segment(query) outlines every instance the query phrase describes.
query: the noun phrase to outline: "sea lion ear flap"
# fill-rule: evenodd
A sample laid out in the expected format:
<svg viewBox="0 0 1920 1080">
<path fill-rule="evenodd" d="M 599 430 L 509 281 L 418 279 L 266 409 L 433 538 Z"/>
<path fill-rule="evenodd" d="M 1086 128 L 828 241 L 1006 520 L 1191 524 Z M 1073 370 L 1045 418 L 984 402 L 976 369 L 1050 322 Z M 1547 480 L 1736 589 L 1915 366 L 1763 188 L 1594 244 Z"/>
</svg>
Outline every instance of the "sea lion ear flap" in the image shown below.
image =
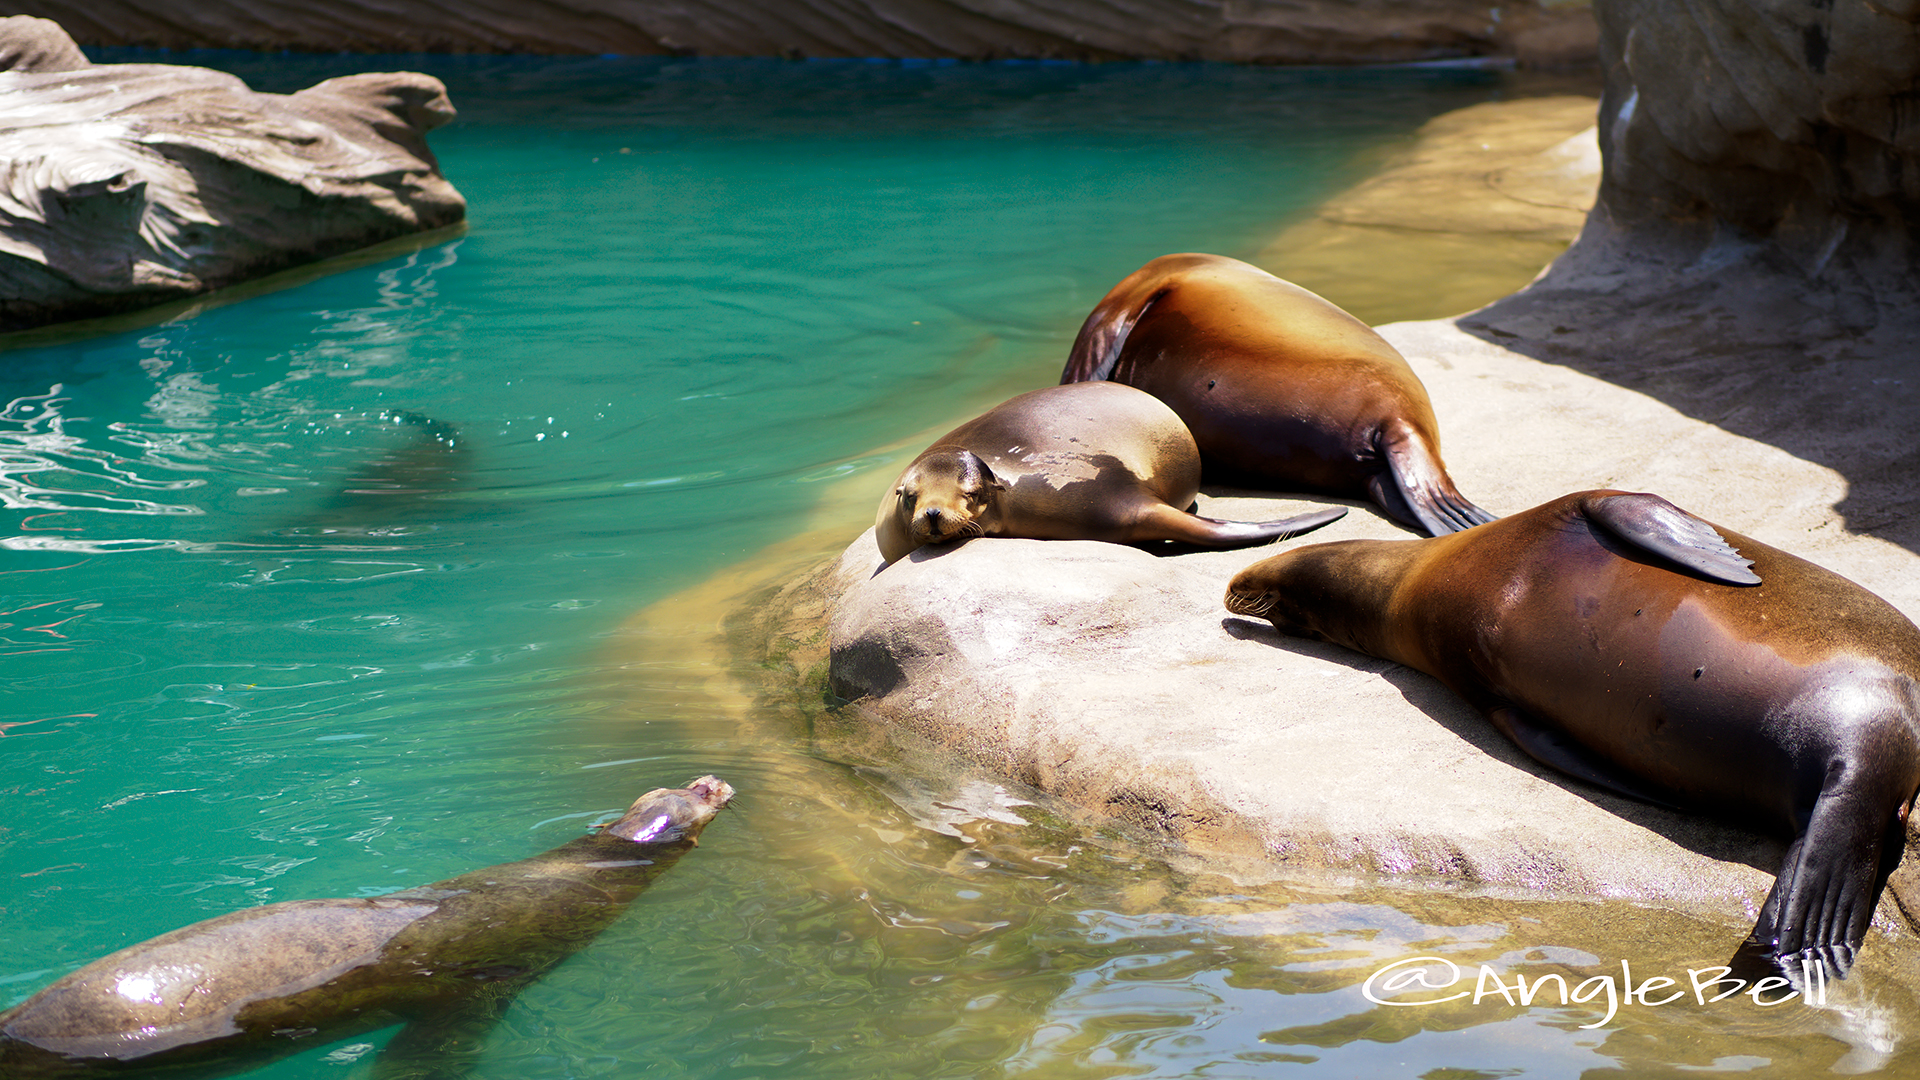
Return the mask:
<svg viewBox="0 0 1920 1080">
<path fill-rule="evenodd" d="M 1005 484 L 998 479 L 986 462 L 970 451 L 962 449 L 958 455 L 961 468 L 960 484 L 963 490 L 971 493 L 986 490 L 1001 492 L 1006 490 Z"/>
<path fill-rule="evenodd" d="M 1762 579 L 1751 570 L 1752 561 L 1741 556 L 1711 525 L 1654 494 L 1635 493 L 1606 496 L 1591 500 L 1586 507 L 1587 517 L 1617 540 L 1663 558 L 1709 580 L 1735 585 L 1759 585 Z"/>
</svg>

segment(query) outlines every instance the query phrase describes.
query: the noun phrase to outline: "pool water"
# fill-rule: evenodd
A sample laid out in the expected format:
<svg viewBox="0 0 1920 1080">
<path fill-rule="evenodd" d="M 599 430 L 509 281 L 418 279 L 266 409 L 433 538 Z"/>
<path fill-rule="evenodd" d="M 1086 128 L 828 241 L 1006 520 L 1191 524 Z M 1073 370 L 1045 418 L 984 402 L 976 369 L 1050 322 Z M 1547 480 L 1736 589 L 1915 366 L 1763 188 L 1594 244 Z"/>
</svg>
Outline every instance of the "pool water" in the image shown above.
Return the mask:
<svg viewBox="0 0 1920 1080">
<path fill-rule="evenodd" d="M 0 645 L 7 663 L 0 741 L 0 1007 L 100 955 L 196 920 L 270 901 L 389 892 L 555 847 L 649 788 L 717 772 L 741 792 L 704 841 L 603 937 L 519 998 L 484 1044 L 447 1059 L 484 1077 L 1064 1077 L 1242 1075 L 1566 1076 L 1592 1069 L 1890 1067 L 1901 1060 L 1899 983 L 1869 973 L 1851 982 L 1849 1009 L 1630 1008 L 1601 1028 L 1588 1004 L 1392 1009 L 1362 996 L 1369 971 L 1412 954 L 1589 976 L 1617 962 L 1620 942 L 1666 937 L 1671 957 L 1715 959 L 1738 932 L 1651 912 L 1321 882 L 1239 886 L 1154 845 L 941 765 L 840 754 L 792 717 L 757 715 L 707 693 L 710 672 L 633 633 L 630 617 L 791 536 L 831 489 L 884 487 L 899 459 L 876 450 L 1056 378 L 1081 318 L 1114 282 L 1154 255 L 1186 249 L 1245 256 L 1436 113 L 1516 92 L 1510 76 L 1460 69 L 1309 71 L 1166 65 L 958 65 L 113 53 L 109 58 L 209 64 L 282 92 L 349 70 L 425 69 L 447 80 L 461 118 L 430 141 L 470 206 L 470 228 L 341 272 L 119 333 L 12 347 L 0 370 Z M 310 1048 L 265 1069 L 273 1077 L 365 1075 L 390 1032 Z"/>
</svg>

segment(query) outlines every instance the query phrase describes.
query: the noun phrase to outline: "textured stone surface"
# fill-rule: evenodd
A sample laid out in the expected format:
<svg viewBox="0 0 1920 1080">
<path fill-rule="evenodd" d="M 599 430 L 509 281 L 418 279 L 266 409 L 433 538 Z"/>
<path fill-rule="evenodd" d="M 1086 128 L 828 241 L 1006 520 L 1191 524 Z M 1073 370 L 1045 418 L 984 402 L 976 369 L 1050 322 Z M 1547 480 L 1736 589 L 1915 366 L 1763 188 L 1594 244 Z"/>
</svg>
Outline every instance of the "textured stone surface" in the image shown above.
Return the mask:
<svg viewBox="0 0 1920 1080">
<path fill-rule="evenodd" d="M 1814 275 L 1840 253 L 1914 257 L 1915 208 L 1920 205 L 1920 111 L 1914 108 L 1915 87 L 1920 84 L 1920 7 L 1912 3 L 1808 3 L 1803 0 L 1717 0 L 1679 5 L 1653 0 L 1604 0 L 1598 9 L 1607 86 L 1601 117 L 1603 138 L 1612 152 L 1601 200 L 1616 226 L 1648 225 L 1664 234 L 1676 223 L 1731 227 L 1772 241 Z"/>
<path fill-rule="evenodd" d="M 414 73 L 364 74 L 329 80 L 292 95 L 256 94 L 231 74 L 172 65 L 91 65 L 59 30 L 40 19 L 0 19 L 0 58 L 14 65 L 0 72 L 0 330 L 13 330 L 151 306 L 464 219 L 464 200 L 442 176 L 424 134 L 451 119 L 454 112 L 438 79 Z"/>
<path fill-rule="evenodd" d="M 408 51 L 658 54 L 809 57 L 1151 59 L 1281 63 L 1384 62 L 1499 55 L 1541 65 L 1593 61 L 1596 34 L 1586 5 L 1578 0 L 1077 0 L 688 0 L 546 0 L 534 4 L 487 0 L 344 0 L 323 4 L 308 0 L 22 0 L 14 10 L 58 20 L 84 44 L 399 52 Z"/>
<path fill-rule="evenodd" d="M 1625 0 L 1598 3 L 1606 84 L 1598 123 L 1604 170 L 1597 205 L 1573 247 L 1530 287 L 1463 320 L 1461 325 L 1489 341 L 1647 392 L 1687 414 L 1834 469 L 1848 481 L 1837 501 L 1847 527 L 1920 551 L 1920 492 L 1912 481 L 1920 461 L 1920 379 L 1912 363 L 1920 348 L 1920 159 L 1920 5 L 1808 4 L 1793 0 L 1719 0 L 1681 5 Z"/>
<path fill-rule="evenodd" d="M 858 539 L 818 584 L 832 599 L 830 685 L 865 715 L 915 731 L 1033 787 L 1146 826 L 1215 854 L 1239 854 L 1286 872 L 1425 879 L 1498 892 L 1625 898 L 1720 919 L 1743 930 L 1771 884 L 1781 845 L 1704 818 L 1637 804 L 1555 774 L 1524 757 L 1475 712 L 1427 676 L 1337 647 L 1290 638 L 1225 612 L 1220 598 L 1232 573 L 1267 554 L 1259 549 L 1162 557 L 1111 544 L 988 539 L 922 552 L 882 569 L 870 534 Z M 1573 489 L 1613 486 L 1657 492 L 1716 521 L 1842 572 L 1910 613 L 1920 612 L 1920 559 L 1888 543 L 1845 533 L 1831 507 L 1845 490 L 1837 473 L 1685 417 L 1649 397 L 1479 341 L 1446 322 L 1390 324 L 1381 332 L 1407 355 L 1434 398 L 1451 471 L 1495 512 L 1521 510 Z M 1352 537 L 1404 538 L 1407 534 L 1357 503 L 1345 520 L 1284 546 Z M 1241 495 L 1204 502 L 1207 515 L 1253 519 L 1283 516 L 1307 504 Z M 1890 895 L 1878 921 L 1884 933 L 1909 934 Z"/>
</svg>

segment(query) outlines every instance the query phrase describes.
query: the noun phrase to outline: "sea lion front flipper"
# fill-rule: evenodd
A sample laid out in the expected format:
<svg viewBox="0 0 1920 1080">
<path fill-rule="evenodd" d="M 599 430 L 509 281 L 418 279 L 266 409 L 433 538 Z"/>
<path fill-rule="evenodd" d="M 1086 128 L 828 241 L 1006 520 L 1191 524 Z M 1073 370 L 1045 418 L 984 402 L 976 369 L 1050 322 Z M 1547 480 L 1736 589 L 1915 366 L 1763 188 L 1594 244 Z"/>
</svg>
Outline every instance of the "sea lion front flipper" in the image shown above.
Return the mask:
<svg viewBox="0 0 1920 1080">
<path fill-rule="evenodd" d="M 1495 520 L 1497 516 L 1475 505 L 1458 492 L 1435 452 L 1410 424 L 1400 419 L 1389 424 L 1378 436 L 1376 447 L 1387 466 L 1392 482 L 1391 487 L 1377 474 L 1368 483 L 1375 502 L 1401 523 L 1418 526 L 1433 536 L 1445 535 Z"/>
<path fill-rule="evenodd" d="M 412 1018 L 397 1032 L 380 1053 L 373 1070 L 373 1080 L 464 1080 L 482 1055 L 486 1038 L 515 998 L 512 991 L 501 993 L 484 993 Z"/>
<path fill-rule="evenodd" d="M 1659 556 L 1708 579 L 1732 585 L 1755 585 L 1762 581 L 1751 569 L 1752 561 L 1743 557 L 1709 524 L 1655 494 L 1633 493 L 1605 496 L 1589 500 L 1585 506 L 1586 516 L 1620 541 Z"/>
<path fill-rule="evenodd" d="M 1075 382 L 1107 380 L 1111 378 L 1132 329 L 1151 308 L 1171 290 L 1170 285 L 1158 288 L 1140 302 L 1136 303 L 1137 291 L 1121 292 L 1124 282 L 1118 286 L 1089 314 L 1077 336 L 1060 379 L 1062 385 Z M 1138 272 L 1127 280 L 1139 276 Z"/>
<path fill-rule="evenodd" d="M 1681 810 L 1667 798 L 1624 774 L 1609 763 L 1595 757 L 1585 748 L 1538 722 L 1518 708 L 1509 705 L 1488 710 L 1487 715 L 1497 729 L 1526 754 L 1552 769 L 1623 796 L 1668 809 Z"/>
<path fill-rule="evenodd" d="M 1870 794 L 1829 787 L 1817 800 L 1805 831 L 1790 845 L 1772 890 L 1765 900 L 1748 942 L 1782 961 L 1805 958 L 1823 962 L 1835 974 L 1844 975 L 1869 926 L 1880 892 L 1903 850 L 1905 828 L 1896 815 L 1882 821 L 1861 803 L 1873 801 Z"/>
<path fill-rule="evenodd" d="M 1159 503 L 1145 509 L 1133 525 L 1131 540 L 1171 540 L 1214 549 L 1228 549 L 1284 540 L 1322 527 L 1345 516 L 1348 508 L 1339 506 L 1327 507 L 1290 518 L 1266 522 L 1227 521 L 1202 517 L 1176 508 L 1166 503 Z"/>
</svg>

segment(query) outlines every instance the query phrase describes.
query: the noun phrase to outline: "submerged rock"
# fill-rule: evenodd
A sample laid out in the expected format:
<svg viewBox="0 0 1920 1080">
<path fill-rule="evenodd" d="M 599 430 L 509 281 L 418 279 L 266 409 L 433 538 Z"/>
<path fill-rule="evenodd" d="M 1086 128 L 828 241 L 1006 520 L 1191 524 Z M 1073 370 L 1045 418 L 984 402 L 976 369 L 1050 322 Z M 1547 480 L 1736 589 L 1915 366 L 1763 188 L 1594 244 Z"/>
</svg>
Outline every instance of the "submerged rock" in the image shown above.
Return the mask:
<svg viewBox="0 0 1920 1080">
<path fill-rule="evenodd" d="M 292 95 L 255 93 L 234 76 L 202 68 L 157 64 L 91 65 L 57 25 L 18 15 L 0 22 L 0 112 L 0 330 L 13 330 L 137 309 L 190 296 L 394 238 L 458 223 L 464 218 L 464 200 L 440 172 L 424 134 L 455 115 L 439 80 L 416 73 L 364 74 L 332 79 Z"/>
</svg>

